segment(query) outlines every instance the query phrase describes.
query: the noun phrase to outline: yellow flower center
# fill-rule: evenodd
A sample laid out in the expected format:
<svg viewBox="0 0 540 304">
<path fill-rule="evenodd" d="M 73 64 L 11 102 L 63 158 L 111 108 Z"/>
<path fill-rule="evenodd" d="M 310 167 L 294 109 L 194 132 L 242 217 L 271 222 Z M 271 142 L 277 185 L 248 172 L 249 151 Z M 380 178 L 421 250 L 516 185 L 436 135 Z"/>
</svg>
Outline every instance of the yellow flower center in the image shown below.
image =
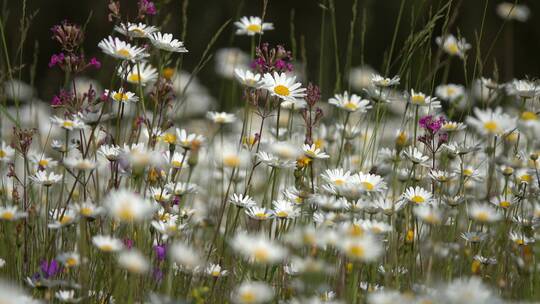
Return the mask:
<svg viewBox="0 0 540 304">
<path fill-rule="evenodd" d="M 265 261 L 267 260 L 269 255 L 267 250 L 264 248 L 256 248 L 254 252 L 254 256 L 255 260 L 264 262 Z"/>
<path fill-rule="evenodd" d="M 2 158 L 6 156 L 7 154 L 4 150 L 0 150 L 0 158 Z"/>
<path fill-rule="evenodd" d="M 529 174 L 525 174 L 519 177 L 520 181 L 520 182 L 527 183 L 531 181 L 531 176 Z"/>
<path fill-rule="evenodd" d="M 131 56 L 131 55 L 130 51 L 124 48 L 117 50 L 116 53 L 118 55 L 125 58 L 130 58 Z"/>
<path fill-rule="evenodd" d="M 251 291 L 246 291 L 240 295 L 240 299 L 241 299 L 243 303 L 255 303 L 257 298 L 255 294 Z"/>
<path fill-rule="evenodd" d="M 352 236 L 362 236 L 364 233 L 364 231 L 361 226 L 357 225 L 358 224 L 354 224 L 350 227 L 349 232 L 349 234 Z"/>
<path fill-rule="evenodd" d="M 163 69 L 162 73 L 164 78 L 168 80 L 170 80 L 174 75 L 174 69 L 170 68 L 166 68 L 164 69 Z"/>
<path fill-rule="evenodd" d="M 455 94 L 456 92 L 456 90 L 452 87 L 447 87 L 446 91 L 447 95 L 451 96 Z"/>
<path fill-rule="evenodd" d="M 277 85 L 274 89 L 274 91 L 277 95 L 284 96 L 289 96 L 290 94 L 290 93 L 289 89 L 285 86 L 281 85 Z"/>
<path fill-rule="evenodd" d="M 162 140 L 167 143 L 170 144 L 174 144 L 176 142 L 177 138 L 175 134 L 170 133 L 166 133 L 162 136 Z"/>
<path fill-rule="evenodd" d="M 172 167 L 178 168 L 182 167 L 183 163 L 182 162 L 177 160 L 173 160 L 171 163 Z"/>
<path fill-rule="evenodd" d="M 4 212 L 1 216 L 2 219 L 7 220 L 13 220 L 15 216 L 15 214 L 14 213 L 10 211 L 5 211 L 7 212 Z"/>
<path fill-rule="evenodd" d="M 129 81 L 134 83 L 138 83 L 141 79 L 140 74 L 130 74 L 127 79 Z"/>
<path fill-rule="evenodd" d="M 446 50 L 447 48 L 448 53 L 452 54 L 453 55 L 458 54 L 459 52 L 459 48 L 457 44 L 458 43 L 451 43 L 447 46 Z"/>
<path fill-rule="evenodd" d="M 238 156 L 234 155 L 228 155 L 230 156 L 225 156 L 223 159 L 223 164 L 228 167 L 238 167 L 240 164 L 240 160 Z"/>
<path fill-rule="evenodd" d="M 368 182 L 363 182 L 361 183 L 364 188 L 364 190 L 370 191 L 374 190 L 375 186 L 372 183 Z"/>
<path fill-rule="evenodd" d="M 113 250 L 113 246 L 110 244 L 104 244 L 99 247 L 102 251 L 109 252 Z"/>
<path fill-rule="evenodd" d="M 537 120 L 538 118 L 537 114 L 533 112 L 529 111 L 526 111 L 521 114 L 521 119 L 526 121 L 533 120 Z"/>
<path fill-rule="evenodd" d="M 334 179 L 334 184 L 338 186 L 341 186 L 345 184 L 345 181 L 342 179 L 336 179 L 335 181 Z"/>
<path fill-rule="evenodd" d="M 214 277 L 219 277 L 220 275 L 220 271 L 214 270 L 211 272 L 211 275 Z"/>
<path fill-rule="evenodd" d="M 92 208 L 86 207 L 84 207 L 80 209 L 80 213 L 84 216 L 91 216 L 93 212 Z"/>
<path fill-rule="evenodd" d="M 466 176 L 472 176 L 474 172 L 472 171 L 474 170 L 468 169 L 464 169 L 463 171 L 463 175 Z"/>
<path fill-rule="evenodd" d="M 74 126 L 74 123 L 71 121 L 64 121 L 62 124 L 62 126 L 66 128 L 70 128 Z"/>
<path fill-rule="evenodd" d="M 425 96 L 421 95 L 413 95 L 412 98 L 412 103 L 417 104 L 424 104 L 426 99 L 425 100 Z"/>
<path fill-rule="evenodd" d="M 261 32 L 262 28 L 262 26 L 258 24 L 251 24 L 249 25 L 248 25 L 246 29 L 251 32 L 257 33 Z"/>
<path fill-rule="evenodd" d="M 77 260 L 75 259 L 76 258 L 70 257 L 66 259 L 66 264 L 68 267 L 72 267 L 77 265 Z"/>
<path fill-rule="evenodd" d="M 365 254 L 365 249 L 361 246 L 357 245 L 353 245 L 349 248 L 348 252 L 350 256 L 357 257 L 363 257 Z"/>
<path fill-rule="evenodd" d="M 400 146 L 404 146 L 407 142 L 407 140 L 408 138 L 406 133 L 404 132 L 400 132 L 396 138 L 396 144 Z"/>
<path fill-rule="evenodd" d="M 510 207 L 511 203 L 508 201 L 501 201 L 499 204 L 500 207 L 502 208 L 506 208 Z"/>
<path fill-rule="evenodd" d="M 425 202 L 425 200 L 422 196 L 418 195 L 416 195 L 410 198 L 411 201 L 417 204 L 420 204 Z"/>
<path fill-rule="evenodd" d="M 140 36 L 142 36 L 146 35 L 145 31 L 143 31 L 143 30 L 139 28 L 135 28 L 130 31 L 135 35 Z"/>
<path fill-rule="evenodd" d="M 119 213 L 118 217 L 122 220 L 125 221 L 132 221 L 134 218 L 134 211 L 129 208 L 124 207 Z"/>
<path fill-rule="evenodd" d="M 489 214 L 487 212 L 483 211 L 477 213 L 476 218 L 478 221 L 487 222 L 489 219 Z"/>
<path fill-rule="evenodd" d="M 73 219 L 72 217 L 65 215 L 61 217 L 59 221 L 61 223 L 59 224 L 65 225 L 70 223 Z"/>
<path fill-rule="evenodd" d="M 498 124 L 494 121 L 488 121 L 484 123 L 484 129 L 485 129 L 490 133 L 496 133 L 498 129 Z"/>
<path fill-rule="evenodd" d="M 265 219 L 269 216 L 266 213 L 262 212 L 257 212 L 259 213 L 255 213 L 254 216 L 259 219 Z"/>
<path fill-rule="evenodd" d="M 38 165 L 42 167 L 44 167 L 48 166 L 49 162 L 49 161 L 45 159 L 42 159 L 38 161 Z"/>
<path fill-rule="evenodd" d="M 120 101 L 124 102 L 128 100 L 129 98 L 127 94 L 126 93 L 118 92 L 112 96 L 115 101 Z"/>
<path fill-rule="evenodd" d="M 276 213 L 277 216 L 281 218 L 283 218 L 288 217 L 288 213 L 285 211 L 280 211 Z"/>
<path fill-rule="evenodd" d="M 353 111 L 357 110 L 358 106 L 355 103 L 351 102 L 347 102 L 344 104 L 344 108 L 348 110 Z"/>
</svg>

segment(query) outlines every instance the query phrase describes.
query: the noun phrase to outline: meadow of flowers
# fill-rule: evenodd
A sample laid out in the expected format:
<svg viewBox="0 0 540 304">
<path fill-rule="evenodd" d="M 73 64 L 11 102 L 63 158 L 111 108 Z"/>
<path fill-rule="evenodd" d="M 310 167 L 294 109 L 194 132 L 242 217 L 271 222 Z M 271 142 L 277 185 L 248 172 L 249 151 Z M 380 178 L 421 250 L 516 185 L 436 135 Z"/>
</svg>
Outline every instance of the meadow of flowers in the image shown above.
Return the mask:
<svg viewBox="0 0 540 304">
<path fill-rule="evenodd" d="M 51 56 L 47 67 L 63 72 L 63 84 L 49 103 L 33 101 L 34 88 L 20 77 L 24 64 L 9 56 L 4 38 L 2 64 L 0 173 L 0 303 L 497 303 L 540 300 L 539 227 L 540 211 L 540 83 L 532 77 L 502 81 L 496 68 L 488 70 L 482 57 L 491 51 L 479 48 L 483 33 L 480 27 L 476 37 L 463 37 L 453 24 L 456 8 L 453 1 L 441 1 L 429 11 L 426 21 L 409 29 L 399 21 L 408 12 L 402 8 L 394 19 L 395 31 L 411 31 L 403 44 L 394 38 L 385 53 L 384 65 L 376 69 L 352 60 L 359 39 L 364 44 L 355 1 L 345 56 L 320 52 L 320 63 L 306 62 L 304 53 L 310 42 L 285 39 L 283 46 L 266 43 L 264 34 L 282 26 L 264 18 L 273 1 L 261 1 L 261 15 L 232 19 L 217 30 L 203 53 L 195 54 L 182 42 L 189 28 L 170 34 L 160 30 L 160 1 L 139 0 L 137 15 L 129 18 L 118 1 L 110 1 L 107 9 L 111 34 L 99 41 L 100 56 L 85 56 L 85 25 L 65 20 L 50 28 L 57 52 Z M 502 30 L 514 23 L 528 22 L 530 11 L 524 4 L 485 2 L 484 14 L 499 14 Z M 337 49 L 334 0 L 319 1 L 323 19 L 322 32 Z M 211 95 L 198 73 L 213 67 L 221 82 L 220 96 Z M 251 48 L 216 48 L 216 40 L 228 33 L 251 44 Z M 327 60 L 334 68 L 315 77 L 305 71 Z M 319 85 L 329 72 L 336 81 L 327 92 Z M 450 72 L 462 73 L 463 84 L 448 83 Z M 22 34 L 31 27 L 31 14 L 21 21 Z M 98 72 L 107 82 L 97 82 L 86 75 Z M 183 62 L 197 62 L 193 70 L 185 71 Z"/>
</svg>

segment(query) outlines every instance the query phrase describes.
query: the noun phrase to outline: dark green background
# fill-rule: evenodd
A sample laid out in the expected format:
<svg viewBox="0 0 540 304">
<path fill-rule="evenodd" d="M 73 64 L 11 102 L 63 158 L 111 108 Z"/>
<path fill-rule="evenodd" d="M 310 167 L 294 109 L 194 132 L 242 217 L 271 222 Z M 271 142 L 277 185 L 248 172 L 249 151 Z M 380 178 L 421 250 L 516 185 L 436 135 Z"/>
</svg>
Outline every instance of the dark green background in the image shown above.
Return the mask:
<svg viewBox="0 0 540 304">
<path fill-rule="evenodd" d="M 58 46 L 50 38 L 50 27 L 65 19 L 82 24 L 92 11 L 93 15 L 87 28 L 85 50 L 88 56 L 95 56 L 110 64 L 97 48 L 97 43 L 111 32 L 112 26 L 107 19 L 107 0 L 27 0 L 28 11 L 40 10 L 33 22 L 24 50 L 24 61 L 31 64 L 35 42 L 39 43 L 39 47 L 36 83 L 40 97 L 48 101 L 53 93 L 58 90 L 62 82 L 58 69 L 51 70 L 47 66 L 50 55 L 58 50 Z M 295 10 L 296 37 L 305 36 L 309 72 L 311 80 L 316 79 L 318 68 L 321 11 L 318 0 L 269 0 L 267 20 L 275 23 L 276 30 L 267 33 L 262 37 L 266 42 L 290 44 L 290 20 L 291 10 Z M 190 0 L 188 12 L 188 34 L 185 42 L 190 52 L 185 58 L 185 66 L 188 70 L 194 66 L 215 31 L 228 19 L 239 15 L 261 15 L 263 1 L 253 0 Z M 509 71 L 505 71 L 505 56 L 510 44 L 514 51 L 514 77 L 537 76 L 540 69 L 540 3 L 536 1 L 521 1 L 531 8 L 531 19 L 526 23 L 512 23 L 514 34 L 512 41 L 503 33 L 495 45 L 485 73 L 488 77 L 493 69 L 493 62 L 497 61 L 502 78 L 508 78 Z M 384 52 L 389 47 L 401 0 L 359 0 L 358 36 L 359 38 L 362 10 L 365 6 L 367 17 L 367 26 L 365 52 L 365 61 L 376 69 L 381 67 Z M 454 1 L 454 5 L 459 5 L 459 12 L 456 22 L 451 31 L 456 34 L 458 29 L 469 42 L 474 41 L 474 31 L 479 29 L 485 0 Z M 3 0 L 4 11 L 10 11 L 6 26 L 10 56 L 14 54 L 19 40 L 18 28 L 23 0 Z M 341 61 L 344 65 L 345 49 L 351 15 L 352 0 L 335 0 L 338 19 L 337 26 Z M 181 0 L 171 0 L 160 9 L 160 15 L 153 21 L 156 25 L 169 13 L 171 18 L 164 30 L 178 36 L 181 31 Z M 490 0 L 485 26 L 485 33 L 482 47 L 485 53 L 493 41 L 503 22 L 495 13 L 495 4 L 502 2 Z M 430 6 L 437 7 L 440 1 L 407 0 L 402 28 L 398 37 L 397 52 L 409 30 L 411 6 L 423 5 L 425 13 Z M 213 74 L 213 62 L 201 74 L 201 80 L 216 93 L 220 79 Z M 331 44 L 326 44 L 327 55 L 328 83 L 333 82 L 333 49 Z M 137 0 L 121 1 L 123 12 L 133 16 Z M 218 42 L 218 46 L 228 46 L 233 30 L 232 23 Z M 249 37 L 234 37 L 234 45 L 249 51 Z M 358 38 L 354 44 L 353 65 L 358 65 L 360 61 L 360 42 Z M 458 67 L 452 69 L 450 80 L 454 82 L 462 82 L 462 71 Z M 110 74 L 93 72 L 89 75 L 105 81 Z M 29 70 L 27 65 L 23 71 L 23 77 L 28 81 Z"/>
</svg>

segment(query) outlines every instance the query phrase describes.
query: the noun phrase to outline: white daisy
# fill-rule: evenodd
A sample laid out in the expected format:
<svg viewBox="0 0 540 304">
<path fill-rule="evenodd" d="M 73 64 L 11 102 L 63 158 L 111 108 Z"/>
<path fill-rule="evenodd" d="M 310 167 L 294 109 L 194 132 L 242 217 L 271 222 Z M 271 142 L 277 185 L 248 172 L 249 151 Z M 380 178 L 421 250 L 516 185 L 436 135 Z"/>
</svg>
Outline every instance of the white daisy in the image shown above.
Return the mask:
<svg viewBox="0 0 540 304">
<path fill-rule="evenodd" d="M 263 79 L 263 83 L 262 87 L 268 90 L 272 96 L 276 96 L 285 101 L 293 101 L 297 98 L 301 98 L 305 96 L 305 88 L 301 88 L 301 83 L 296 82 L 296 76 L 289 77 L 286 73 L 279 74 L 276 72 L 272 75 L 268 73 L 264 74 Z"/>
<path fill-rule="evenodd" d="M 149 56 L 149 55 L 144 48 L 133 46 L 123 41 L 116 37 L 109 36 L 109 37 L 99 42 L 98 47 L 105 53 L 115 58 L 123 60 L 135 61 L 140 60 L 144 58 Z"/>
<path fill-rule="evenodd" d="M 156 68 L 155 68 L 150 64 L 146 62 L 141 62 L 125 68 L 124 66 L 120 66 L 117 72 L 118 76 L 123 79 L 130 83 L 137 85 L 142 84 L 140 85 L 144 86 L 149 83 L 156 81 L 158 76 L 158 72 Z"/>
<path fill-rule="evenodd" d="M 106 89 L 104 92 L 104 96 L 106 96 L 113 100 L 113 101 L 118 102 L 124 103 L 137 102 L 139 98 L 137 97 L 135 93 L 127 91 L 126 90 L 125 92 L 123 88 L 118 89 L 120 90 L 114 91 L 110 91 Z"/>
<path fill-rule="evenodd" d="M 128 22 L 127 24 L 121 23 L 113 28 L 114 30 L 126 36 L 136 38 L 146 38 L 150 34 L 158 31 L 158 27 L 147 25 L 143 23 L 132 23 Z"/>
<path fill-rule="evenodd" d="M 363 113 L 367 112 L 367 110 L 371 108 L 370 101 L 366 99 L 361 99 L 361 97 L 355 94 L 350 95 L 346 90 L 343 94 L 337 94 L 332 98 L 330 98 L 328 102 L 333 105 L 339 108 L 349 112 L 357 112 Z"/>
<path fill-rule="evenodd" d="M 184 46 L 183 42 L 173 38 L 173 34 L 167 33 L 155 32 L 148 36 L 151 42 L 156 48 L 171 52 L 175 52 L 184 53 L 189 52 Z"/>
<path fill-rule="evenodd" d="M 234 69 L 235 76 L 239 82 L 243 85 L 248 86 L 246 87 L 258 88 L 262 85 L 261 76 L 260 74 L 251 72 L 250 70 L 246 70 L 238 68 Z"/>
<path fill-rule="evenodd" d="M 269 30 L 275 29 L 272 23 L 263 22 L 260 17 L 252 16 L 249 17 L 245 16 L 240 19 L 233 24 L 237 27 L 236 34 L 239 35 L 245 35 L 252 36 L 258 34 L 263 34 L 264 31 Z"/>
</svg>

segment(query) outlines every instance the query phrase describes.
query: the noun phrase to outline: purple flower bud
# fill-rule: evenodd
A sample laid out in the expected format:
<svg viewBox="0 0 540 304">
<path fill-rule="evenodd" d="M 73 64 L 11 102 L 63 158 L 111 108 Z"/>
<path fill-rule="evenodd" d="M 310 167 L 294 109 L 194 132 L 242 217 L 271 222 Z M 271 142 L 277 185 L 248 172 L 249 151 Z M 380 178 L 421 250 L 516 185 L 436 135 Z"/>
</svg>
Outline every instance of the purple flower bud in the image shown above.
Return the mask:
<svg viewBox="0 0 540 304">
<path fill-rule="evenodd" d="M 49 64 L 48 63 L 49 68 L 51 68 L 57 65 L 59 65 L 63 64 L 65 57 L 66 56 L 62 53 L 58 53 L 60 54 L 54 54 L 51 56 Z"/>
<path fill-rule="evenodd" d="M 90 60 L 89 65 L 97 69 L 100 69 L 101 65 L 101 62 L 99 61 L 94 57 L 93 56 Z"/>
<path fill-rule="evenodd" d="M 130 238 L 125 238 L 123 241 L 124 245 L 127 249 L 131 249 L 133 246 L 133 242 L 134 244 L 133 240 L 129 239 Z"/>
<path fill-rule="evenodd" d="M 50 263 L 45 260 L 43 260 L 40 264 L 40 269 L 45 279 L 51 278 L 58 274 L 61 271 L 59 263 L 57 261 L 53 259 Z"/>
<path fill-rule="evenodd" d="M 154 248 L 158 261 L 164 261 L 166 257 L 167 250 L 165 245 L 155 245 Z"/>
<path fill-rule="evenodd" d="M 56 95 L 52 98 L 51 104 L 53 107 L 60 106 L 62 105 L 62 101 L 61 98 Z"/>
</svg>

